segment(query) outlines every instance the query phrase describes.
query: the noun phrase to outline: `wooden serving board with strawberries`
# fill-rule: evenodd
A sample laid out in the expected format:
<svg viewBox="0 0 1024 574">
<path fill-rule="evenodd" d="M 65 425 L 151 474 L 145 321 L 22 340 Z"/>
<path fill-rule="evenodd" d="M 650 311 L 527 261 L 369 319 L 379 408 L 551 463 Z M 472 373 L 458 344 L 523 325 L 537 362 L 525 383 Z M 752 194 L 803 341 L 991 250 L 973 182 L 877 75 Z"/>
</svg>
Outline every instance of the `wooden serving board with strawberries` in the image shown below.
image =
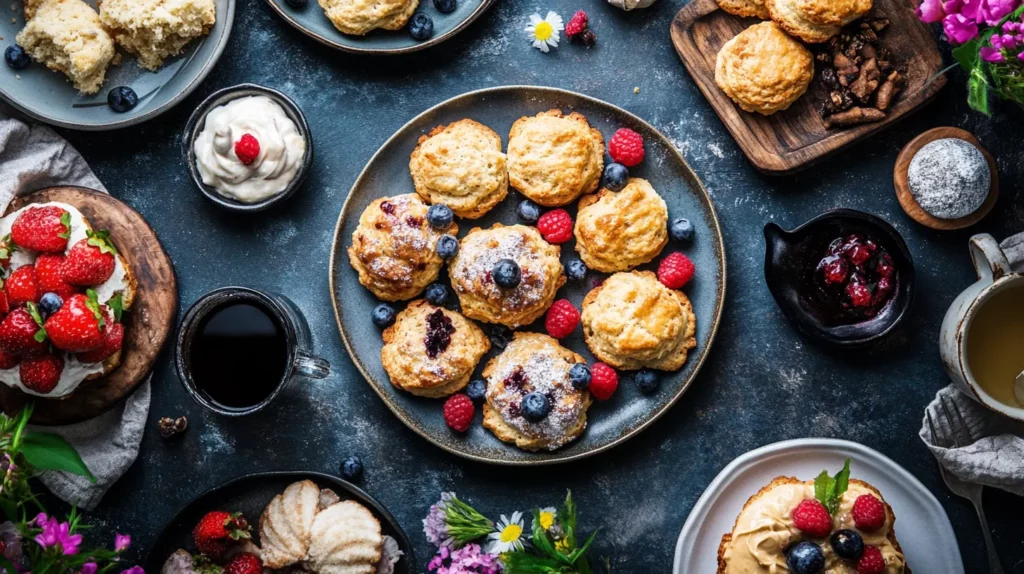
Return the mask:
<svg viewBox="0 0 1024 574">
<path fill-rule="evenodd" d="M 17 411 L 29 401 L 36 401 L 31 423 L 46 425 L 66 425 L 94 418 L 123 401 L 148 376 L 173 326 L 177 310 L 177 283 L 172 264 L 153 231 L 140 214 L 110 195 L 89 189 L 76 187 L 53 187 L 17 199 L 8 207 L 7 214 L 29 204 L 54 201 L 67 203 L 81 211 L 93 228 L 110 230 L 111 241 L 128 262 L 138 282 L 135 301 L 130 310 L 125 312 L 123 320 L 125 331 L 120 366 L 104 377 L 84 382 L 75 392 L 61 399 L 42 399 L 30 396 L 0 383 L 0 408 L 9 413 Z"/>
<path fill-rule="evenodd" d="M 817 110 L 827 95 L 816 77 L 809 91 L 788 109 L 768 117 L 743 111 L 723 93 L 715 83 L 715 66 L 717 55 L 724 44 L 758 20 L 740 18 L 720 10 L 716 0 L 693 0 L 678 12 L 671 26 L 671 37 L 679 56 L 700 89 L 743 151 L 758 170 L 771 175 L 784 175 L 803 169 L 833 153 L 886 128 L 930 101 L 946 83 L 945 76 L 934 77 L 944 66 L 933 32 L 915 16 L 911 0 L 875 0 L 876 10 L 890 20 L 890 26 L 882 35 L 882 44 L 893 53 L 895 61 L 906 66 L 906 86 L 884 120 L 847 128 L 827 129 Z"/>
</svg>

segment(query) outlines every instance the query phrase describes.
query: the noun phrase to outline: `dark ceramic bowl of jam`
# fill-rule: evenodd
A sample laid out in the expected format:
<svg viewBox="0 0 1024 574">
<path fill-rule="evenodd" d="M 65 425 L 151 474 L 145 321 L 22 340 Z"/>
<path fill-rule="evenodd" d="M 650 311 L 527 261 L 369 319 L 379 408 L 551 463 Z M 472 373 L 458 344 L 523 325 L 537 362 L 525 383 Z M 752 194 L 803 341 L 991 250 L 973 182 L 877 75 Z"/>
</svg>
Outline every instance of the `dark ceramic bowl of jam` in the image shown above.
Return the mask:
<svg viewBox="0 0 1024 574">
<path fill-rule="evenodd" d="M 912 256 L 904 240 L 892 226 L 877 216 L 849 209 L 827 211 L 793 230 L 784 230 L 773 222 L 764 227 L 766 242 L 765 276 L 768 287 L 780 309 L 799 330 L 814 341 L 831 347 L 848 348 L 865 346 L 879 341 L 896 328 L 909 314 L 914 294 L 915 271 Z"/>
</svg>

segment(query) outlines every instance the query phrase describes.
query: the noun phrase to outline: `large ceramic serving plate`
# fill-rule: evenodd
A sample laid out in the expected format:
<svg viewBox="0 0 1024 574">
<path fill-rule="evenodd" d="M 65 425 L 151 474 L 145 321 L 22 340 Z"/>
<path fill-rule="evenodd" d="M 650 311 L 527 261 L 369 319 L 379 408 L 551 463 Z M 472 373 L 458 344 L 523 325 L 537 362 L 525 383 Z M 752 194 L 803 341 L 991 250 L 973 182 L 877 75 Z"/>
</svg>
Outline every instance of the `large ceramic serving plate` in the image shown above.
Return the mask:
<svg viewBox="0 0 1024 574">
<path fill-rule="evenodd" d="M 98 93 L 86 96 L 79 93 L 62 73 L 50 71 L 45 65 L 34 62 L 25 69 L 16 71 L 5 65 L 0 66 L 0 97 L 19 110 L 38 120 L 66 128 L 85 130 L 108 130 L 136 124 L 150 119 L 171 108 L 191 93 L 210 72 L 226 46 L 234 17 L 236 0 L 216 0 L 216 23 L 208 35 L 189 44 L 180 56 L 168 59 L 160 70 L 154 73 L 141 68 L 133 57 L 123 53 L 121 65 L 108 67 L 105 81 Z M 17 34 L 25 25 L 20 0 L 11 4 L 19 9 L 0 19 L 0 51 L 14 43 Z M 129 86 L 139 95 L 139 104 L 126 113 L 115 113 L 106 103 L 109 90 L 118 86 Z M 89 5 L 96 6 L 96 0 L 86 0 Z M 1 10 L 7 12 L 9 6 L 5 5 Z"/>
<path fill-rule="evenodd" d="M 342 51 L 369 54 L 400 54 L 424 49 L 449 39 L 467 27 L 498 0 L 457 0 L 457 10 L 445 15 L 435 8 L 431 0 L 420 0 L 417 10 L 428 14 L 434 22 L 434 35 L 425 41 L 414 40 L 405 28 L 396 31 L 376 30 L 364 36 L 346 35 L 337 30 L 326 16 L 316 0 L 310 0 L 304 8 L 295 8 L 289 5 L 286 0 L 266 0 L 270 7 L 292 26 L 320 43 Z"/>
<path fill-rule="evenodd" d="M 913 572 L 955 574 L 963 574 L 964 570 L 956 539 L 947 515 L 935 497 L 910 473 L 893 461 L 875 450 L 849 441 L 826 439 L 801 439 L 772 444 L 752 451 L 738 458 L 727 466 L 708 487 L 691 512 L 678 539 L 673 574 L 691 574 L 717 571 L 718 549 L 723 535 L 732 531 L 736 519 L 747 500 L 776 477 L 791 476 L 804 480 L 814 479 L 824 468 L 833 473 L 840 469 L 846 459 L 851 459 L 851 477 L 865 481 L 877 487 L 894 511 L 896 536 L 906 556 L 908 565 Z"/>
<path fill-rule="evenodd" d="M 643 120 L 611 104 L 571 92 L 543 87 L 508 86 L 471 92 L 443 102 L 412 119 L 378 150 L 354 184 L 340 215 L 335 233 L 330 272 L 332 293 L 339 329 L 353 362 L 397 417 L 413 430 L 440 447 L 467 458 L 500 464 L 523 465 L 568 461 L 606 450 L 632 437 L 664 413 L 689 389 L 711 346 L 722 313 L 726 280 L 725 255 L 719 224 L 709 194 L 669 140 Z M 500 441 L 480 425 L 480 414 L 468 434 L 456 434 L 443 423 L 442 400 L 419 398 L 393 388 L 380 362 L 381 335 L 369 318 L 378 300 L 359 284 L 356 272 L 350 266 L 346 252 L 362 211 L 376 198 L 414 192 L 407 162 L 420 136 L 435 127 L 469 117 L 496 130 L 506 146 L 509 129 L 516 119 L 555 108 L 582 113 L 608 139 L 619 127 L 629 127 L 644 135 L 647 157 L 632 175 L 648 179 L 668 204 L 670 217 L 688 217 L 696 228 L 696 240 L 690 245 L 669 244 L 663 255 L 675 249 L 683 250 L 696 264 L 696 278 L 684 289 L 694 305 L 697 325 L 697 344 L 682 370 L 664 375 L 659 390 L 653 395 L 641 395 L 626 372 L 613 399 L 595 403 L 588 414 L 588 427 L 580 438 L 556 452 L 529 453 Z M 516 206 L 523 196 L 511 191 L 505 200 L 479 221 L 459 220 L 461 238 L 473 227 L 490 228 L 494 223 L 517 224 Z M 568 283 L 559 291 L 558 298 L 568 298 L 579 308 L 585 294 L 603 275 L 591 271 L 583 283 Z M 561 343 L 593 361 L 579 328 Z M 574 241 L 561 246 L 563 264 L 575 255 Z M 544 332 L 543 318 L 524 330 Z M 478 373 L 497 348 L 481 361 Z M 575 218 L 576 204 L 567 207 Z M 447 271 L 443 269 L 441 280 L 447 282 Z"/>
<path fill-rule="evenodd" d="M 293 482 L 310 479 L 321 488 L 329 488 L 335 491 L 342 500 L 354 500 L 369 509 L 380 523 L 382 534 L 391 536 L 397 541 L 404 555 L 395 565 L 395 574 L 409 574 L 415 571 L 416 560 L 411 542 L 393 516 L 378 502 L 365 492 L 340 478 L 317 472 L 267 472 L 248 475 L 231 481 L 204 493 L 187 504 L 164 528 L 150 549 L 144 564 L 144 571 L 154 573 L 160 572 L 164 561 L 179 548 L 195 552 L 192 530 L 201 518 L 208 512 L 215 510 L 241 513 L 253 528 L 253 540 L 258 543 L 258 528 L 259 518 L 267 504 Z"/>
</svg>

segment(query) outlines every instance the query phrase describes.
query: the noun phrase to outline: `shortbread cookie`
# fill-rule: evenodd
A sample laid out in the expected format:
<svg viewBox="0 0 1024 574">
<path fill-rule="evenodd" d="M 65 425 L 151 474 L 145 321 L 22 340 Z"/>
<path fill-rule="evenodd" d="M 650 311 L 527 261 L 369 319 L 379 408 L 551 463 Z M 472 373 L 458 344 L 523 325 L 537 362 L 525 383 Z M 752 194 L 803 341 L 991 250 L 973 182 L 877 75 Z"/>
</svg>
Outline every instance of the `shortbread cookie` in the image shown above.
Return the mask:
<svg viewBox="0 0 1024 574">
<path fill-rule="evenodd" d="M 873 0 L 795 0 L 795 10 L 808 20 L 816 24 L 826 26 L 845 26 L 862 17 L 873 8 Z"/>
<path fill-rule="evenodd" d="M 579 211 L 575 225 L 576 249 L 587 266 L 598 271 L 609 273 L 628 270 L 652 260 L 657 256 L 668 242 L 668 213 L 666 203 L 646 180 L 632 177 L 619 193 L 603 189 L 596 194 L 584 196 L 579 203 Z"/>
<path fill-rule="evenodd" d="M 464 119 L 445 126 L 440 126 L 420 138 L 417 146 L 410 157 L 410 170 L 417 193 L 425 200 L 434 204 L 446 204 L 459 217 L 474 219 L 482 216 L 506 197 L 508 189 L 508 174 L 500 136 L 491 129 L 470 119 Z"/>
<path fill-rule="evenodd" d="M 115 57 L 114 41 L 101 24 L 99 15 L 87 4 L 81 0 L 40 0 L 25 8 L 32 17 L 18 34 L 16 40 L 34 60 L 44 64 L 51 69 L 66 74 L 78 90 L 86 95 L 98 92 L 104 80 L 107 67 Z"/>
<path fill-rule="evenodd" d="M 286 567 L 304 560 L 310 545 L 312 524 L 317 513 L 320 490 L 313 481 L 305 480 L 290 484 L 283 492 L 275 496 L 264 510 L 259 520 L 259 527 L 262 562 L 267 568 L 278 569 Z"/>
<path fill-rule="evenodd" d="M 807 91 L 813 76 L 814 68 L 812 55 L 809 50 L 784 32 L 774 22 L 765 22 L 748 28 L 726 43 L 717 55 L 715 80 L 718 86 L 745 111 L 760 113 L 767 116 L 788 108 Z"/>
<path fill-rule="evenodd" d="M 419 0 L 318 0 L 327 17 L 337 29 L 343 33 L 353 35 L 364 35 L 376 29 L 395 30 L 401 29 L 413 14 L 418 6 Z"/>
<path fill-rule="evenodd" d="M 375 574 L 382 555 L 382 549 L 384 542 L 380 523 L 366 507 L 352 500 L 345 500 L 334 504 L 320 511 L 314 519 L 311 530 L 311 542 L 307 558 L 307 563 L 311 571 L 320 574 Z"/>
<path fill-rule="evenodd" d="M 416 395 L 435 398 L 447 396 L 460 390 L 467 385 L 476 366 L 490 348 L 490 341 L 480 328 L 457 312 L 434 306 L 424 300 L 418 300 L 409 304 L 397 317 L 395 323 L 383 331 L 384 345 L 381 352 L 382 364 L 394 386 Z"/>
<path fill-rule="evenodd" d="M 511 185 L 530 199 L 544 206 L 561 206 L 572 202 L 583 194 L 597 190 L 603 168 L 604 141 L 600 131 L 590 127 L 584 115 L 574 112 L 566 116 L 557 109 L 529 117 L 522 117 L 514 123 L 510 131 L 508 147 L 508 168 Z"/>
<path fill-rule="evenodd" d="M 765 4 L 773 21 L 783 30 L 790 35 L 794 36 L 808 43 L 824 43 L 840 32 L 841 24 L 830 25 L 818 23 L 810 19 L 807 13 L 802 11 L 801 0 L 765 0 Z M 835 0 L 815 0 L 822 5 Z M 829 13 L 828 9 L 819 11 L 822 16 Z M 849 0 L 838 0 L 844 4 Z"/>
<path fill-rule="evenodd" d="M 567 281 L 559 259 L 560 251 L 558 246 L 548 244 L 534 227 L 519 225 L 505 227 L 497 224 L 489 230 L 473 229 L 461 241 L 459 252 L 449 265 L 451 284 L 467 317 L 491 323 L 498 323 L 514 328 L 529 324 L 538 319 L 551 306 L 557 290 Z M 512 259 L 521 269 L 521 281 L 517 287 L 509 289 L 500 287 L 493 281 L 492 270 L 501 259 Z"/>
<path fill-rule="evenodd" d="M 386 198 L 381 198 L 371 203 L 360 216 L 359 224 L 352 237 L 352 243 L 348 250 L 350 263 L 359 275 L 359 281 L 378 298 L 387 301 L 407 300 L 419 295 L 439 274 L 443 261 L 436 251 L 437 240 L 444 234 L 456 235 L 459 227 L 453 222 L 447 230 L 435 230 L 426 219 L 428 207 L 415 193 Z"/>
<path fill-rule="evenodd" d="M 216 8 L 214 0 L 103 0 L 100 4 L 100 16 L 104 26 L 110 31 L 119 46 L 136 57 L 143 68 L 153 71 L 159 70 L 166 59 L 181 53 L 185 46 L 194 39 L 207 35 L 216 22 Z"/>
<path fill-rule="evenodd" d="M 690 301 L 681 291 L 669 289 L 659 282 L 654 272 L 634 272 L 614 274 L 587 294 L 583 302 L 581 317 L 586 344 L 598 359 L 614 367 L 625 370 L 648 368 L 670 371 L 677 370 L 685 363 L 688 351 L 696 346 L 695 334 L 696 320 Z"/>
<path fill-rule="evenodd" d="M 586 363 L 583 357 L 563 347 L 553 338 L 543 334 L 519 332 L 501 354 L 491 360 L 482 373 L 487 381 L 486 403 L 483 408 L 483 425 L 503 441 L 511 443 L 525 450 L 556 450 L 578 437 L 586 427 L 586 414 L 592 400 L 588 391 L 575 390 L 569 379 L 569 371 L 575 363 Z M 541 421 L 529 421 L 522 414 L 523 397 L 534 392 L 544 393 L 550 402 L 551 410 Z"/>
<path fill-rule="evenodd" d="M 763 0 L 718 0 L 719 6 L 725 11 L 731 14 L 743 17 L 754 17 L 764 19 L 769 19 L 769 14 Z"/>
</svg>

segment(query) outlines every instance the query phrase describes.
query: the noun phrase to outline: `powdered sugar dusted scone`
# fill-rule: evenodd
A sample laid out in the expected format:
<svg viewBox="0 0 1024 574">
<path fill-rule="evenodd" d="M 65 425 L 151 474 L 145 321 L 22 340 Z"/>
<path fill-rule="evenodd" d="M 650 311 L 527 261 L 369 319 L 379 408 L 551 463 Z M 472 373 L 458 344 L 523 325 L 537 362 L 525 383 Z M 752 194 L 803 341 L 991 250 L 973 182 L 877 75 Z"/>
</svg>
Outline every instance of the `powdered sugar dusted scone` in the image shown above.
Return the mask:
<svg viewBox="0 0 1024 574">
<path fill-rule="evenodd" d="M 547 243 L 535 228 L 521 225 L 503 226 L 496 224 L 490 230 L 473 229 L 461 241 L 459 252 L 449 265 L 451 283 L 467 317 L 492 323 L 498 323 L 514 328 L 532 323 L 550 307 L 558 289 L 567 281 L 559 258 L 560 248 Z M 502 288 L 495 283 L 492 272 L 496 264 L 503 259 L 515 260 L 521 271 L 521 280 L 515 288 Z"/>
<path fill-rule="evenodd" d="M 764 4 L 764 0 L 718 0 L 719 6 L 725 11 L 731 14 L 743 17 L 755 17 L 763 19 L 769 19 L 769 14 Z"/>
<path fill-rule="evenodd" d="M 38 0 L 24 9 L 32 16 L 18 34 L 16 40 L 34 60 L 44 64 L 50 69 L 64 73 L 81 93 L 92 94 L 98 92 L 104 80 L 107 68 L 115 56 L 114 41 L 101 24 L 99 15 L 87 4 L 81 0 Z"/>
<path fill-rule="evenodd" d="M 585 428 L 587 411 L 592 401 L 589 392 L 574 389 L 569 379 L 569 371 L 574 364 L 586 362 L 581 356 L 559 345 L 558 341 L 549 336 L 535 333 L 519 332 L 501 354 L 491 360 L 482 373 L 487 381 L 486 402 L 483 407 L 483 425 L 494 433 L 500 440 L 512 443 L 525 450 L 556 450 L 578 437 Z M 548 396 L 550 411 L 541 421 L 531 421 L 523 416 L 522 407 L 523 398 L 534 391 Z"/>
<path fill-rule="evenodd" d="M 600 131 L 591 127 L 583 115 L 575 112 L 566 116 L 559 110 L 555 109 L 530 117 L 522 117 L 514 123 L 510 131 L 508 147 L 508 168 L 511 185 L 533 201 L 545 206 L 561 206 L 572 202 L 583 194 L 592 192 L 597 189 L 603 168 L 604 141 Z"/>
<path fill-rule="evenodd" d="M 632 177 L 619 193 L 603 189 L 596 194 L 584 196 L 579 203 L 579 210 L 574 230 L 577 242 L 576 249 L 588 267 L 606 273 L 628 270 L 652 260 L 658 255 L 668 242 L 668 213 L 666 204 L 647 180 Z"/>
<path fill-rule="evenodd" d="M 364 35 L 375 29 L 398 30 L 404 26 L 417 8 L 419 0 L 319 0 L 319 4 L 327 17 L 338 30 L 346 34 L 357 35 Z"/>
<path fill-rule="evenodd" d="M 449 395 L 460 390 L 467 385 L 474 370 L 482 357 L 490 348 L 490 341 L 480 328 L 457 312 L 434 306 L 424 300 L 418 300 L 409 304 L 397 317 L 395 323 L 383 332 L 384 345 L 381 352 L 382 363 L 393 385 L 416 395 L 435 398 Z"/>
<path fill-rule="evenodd" d="M 690 301 L 681 291 L 669 289 L 659 282 L 655 273 L 634 271 L 629 273 L 616 273 L 586 295 L 583 302 L 581 317 L 586 344 L 598 359 L 614 367 L 625 370 L 648 368 L 670 371 L 679 369 L 686 362 L 688 351 L 696 346 L 695 334 L 696 320 Z"/>
<path fill-rule="evenodd" d="M 443 231 L 434 229 L 426 219 L 428 207 L 417 194 L 406 194 L 375 200 L 363 211 L 348 250 L 350 263 L 359 275 L 359 281 L 381 300 L 396 301 L 410 299 L 416 296 L 439 275 L 443 261 L 436 251 L 436 242 L 442 234 L 456 234 L 458 230 L 456 223 Z"/>
<path fill-rule="evenodd" d="M 428 202 L 446 204 L 459 217 L 474 219 L 480 217 L 504 199 L 508 190 L 508 174 L 500 136 L 488 127 L 469 119 L 464 119 L 445 126 L 440 126 L 420 138 L 417 146 L 410 157 L 410 170 L 417 193 Z"/>
<path fill-rule="evenodd" d="M 137 57 L 140 65 L 147 70 L 156 71 L 163 65 L 165 59 L 179 54 L 189 42 L 197 38 L 207 35 L 216 22 L 216 8 L 214 0 L 103 0 L 99 5 L 101 21 L 113 36 L 119 46 Z"/>
</svg>

